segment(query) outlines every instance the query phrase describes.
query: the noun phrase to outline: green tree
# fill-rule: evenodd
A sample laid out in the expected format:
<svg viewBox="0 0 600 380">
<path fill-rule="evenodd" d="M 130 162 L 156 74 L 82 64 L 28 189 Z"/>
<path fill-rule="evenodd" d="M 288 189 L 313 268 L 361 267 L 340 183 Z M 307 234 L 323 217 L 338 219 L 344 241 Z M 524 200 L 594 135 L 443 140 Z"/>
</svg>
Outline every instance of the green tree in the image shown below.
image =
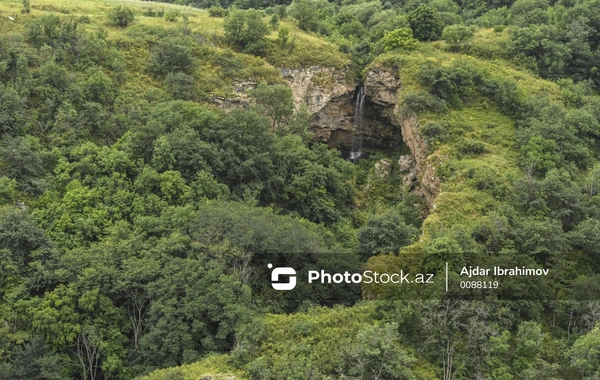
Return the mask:
<svg viewBox="0 0 600 380">
<path fill-rule="evenodd" d="M 308 31 L 317 31 L 321 20 L 327 15 L 330 6 L 328 2 L 323 0 L 295 0 L 288 6 L 287 11 L 288 15 L 292 17 L 298 21 L 298 26 L 302 29 Z"/>
<path fill-rule="evenodd" d="M 122 27 L 126 27 L 134 21 L 135 17 L 133 11 L 128 7 L 119 5 L 109 10 L 108 15 L 108 19 L 111 25 Z"/>
<path fill-rule="evenodd" d="M 600 328 L 598 325 L 590 332 L 578 338 L 570 349 L 566 352 L 566 356 L 570 359 L 571 365 L 579 370 L 581 375 L 581 378 L 587 380 L 592 380 L 600 378 Z"/>
<path fill-rule="evenodd" d="M 225 37 L 231 44 L 247 53 L 261 55 L 266 52 L 266 42 L 265 37 L 269 32 L 267 25 L 263 21 L 259 12 L 253 9 L 251 10 L 235 10 L 229 13 L 224 22 Z"/>
<path fill-rule="evenodd" d="M 473 26 L 467 26 L 458 24 L 456 25 L 451 25 L 445 27 L 442 34 L 442 38 L 447 42 L 451 49 L 455 51 L 459 51 L 467 47 L 470 43 L 474 35 L 475 29 Z"/>
<path fill-rule="evenodd" d="M 391 209 L 383 214 L 371 218 L 367 221 L 366 225 L 359 230 L 359 239 L 361 254 L 364 258 L 379 254 L 398 254 L 401 248 L 412 243 L 414 238 L 418 235 L 419 231 L 416 227 L 406 224 L 404 216 L 395 210 Z"/>
<path fill-rule="evenodd" d="M 372 380 L 386 378 L 404 380 L 412 380 L 416 378 L 410 368 L 417 360 L 400 345 L 400 340 L 398 334 L 398 325 L 395 323 L 390 323 L 382 326 L 375 325 L 366 327 L 357 333 L 355 341 L 344 349 L 344 359 L 345 363 L 344 375 L 354 378 L 365 380 Z"/>
<path fill-rule="evenodd" d="M 413 31 L 415 38 L 421 41 L 429 41 L 436 40 L 441 36 L 444 26 L 439 14 L 434 8 L 426 5 L 420 5 L 419 7 L 409 13 L 408 18 L 410 26 Z"/>
<path fill-rule="evenodd" d="M 418 45 L 418 40 L 413 37 L 413 33 L 412 29 L 408 28 L 400 28 L 390 32 L 387 32 L 384 36 L 380 41 L 385 51 L 389 51 L 401 48 L 408 50 L 414 50 Z"/>
<path fill-rule="evenodd" d="M 250 95 L 263 110 L 266 115 L 272 120 L 273 129 L 276 130 L 280 128 L 283 124 L 288 122 L 292 116 L 294 111 L 293 95 L 290 86 L 278 84 L 276 85 L 268 85 L 264 83 L 260 83 L 255 89 L 250 92 Z"/>
<path fill-rule="evenodd" d="M 193 69 L 195 65 L 191 43 L 188 39 L 181 37 L 169 37 L 161 39 L 153 50 L 151 56 L 151 60 L 148 65 L 149 70 L 155 74 L 164 75 L 168 73 L 176 73 L 180 72 L 189 74 Z"/>
</svg>

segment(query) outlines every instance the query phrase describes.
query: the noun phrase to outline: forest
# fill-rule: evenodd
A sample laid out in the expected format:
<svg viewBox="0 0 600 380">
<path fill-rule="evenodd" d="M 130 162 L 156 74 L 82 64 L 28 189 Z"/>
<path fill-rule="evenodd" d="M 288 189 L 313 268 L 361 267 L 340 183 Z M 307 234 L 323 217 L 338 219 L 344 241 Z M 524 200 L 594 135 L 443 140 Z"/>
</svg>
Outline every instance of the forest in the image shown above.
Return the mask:
<svg viewBox="0 0 600 380">
<path fill-rule="evenodd" d="M 127 0 L 0 0 L 0 380 L 317 380 L 600 379 L 600 0 L 181 0 L 158 2 Z M 444 290 L 440 284 L 423 293 L 390 284 L 313 286 L 299 279 L 309 270 L 442 273 L 447 262 L 455 269 L 463 266 L 548 268 L 548 277 L 530 279 L 502 278 L 497 292 Z M 357 131 L 318 123 L 315 102 L 331 108 L 346 98 L 349 120 L 356 119 L 360 87 L 366 92 L 364 155 L 348 160 L 349 139 Z M 294 267 L 300 276 L 292 292 L 275 291 L 270 282 L 269 265 Z M 319 96 L 299 98 L 296 78 L 308 73 Z M 391 91 L 375 93 L 368 79 L 386 74 L 398 83 Z M 340 129 L 328 140 L 322 136 L 326 128 Z"/>
</svg>

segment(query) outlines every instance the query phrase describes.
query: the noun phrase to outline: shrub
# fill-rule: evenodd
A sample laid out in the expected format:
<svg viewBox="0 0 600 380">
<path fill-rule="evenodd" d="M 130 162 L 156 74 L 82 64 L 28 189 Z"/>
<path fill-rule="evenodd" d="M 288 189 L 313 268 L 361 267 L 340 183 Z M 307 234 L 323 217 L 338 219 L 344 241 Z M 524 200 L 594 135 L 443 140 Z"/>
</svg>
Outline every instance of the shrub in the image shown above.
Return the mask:
<svg viewBox="0 0 600 380">
<path fill-rule="evenodd" d="M 475 29 L 473 26 L 457 25 L 450 25 L 443 29 L 442 37 L 448 44 L 452 50 L 457 51 L 463 49 L 469 45 L 474 35 Z"/>
<path fill-rule="evenodd" d="M 421 41 L 430 41 L 438 39 L 442 33 L 444 25 L 438 12 L 432 7 L 425 5 L 420 5 L 418 8 L 409 13 L 408 20 L 415 37 Z"/>
<path fill-rule="evenodd" d="M 277 44 L 281 46 L 281 47 L 285 47 L 287 43 L 289 40 L 289 36 L 290 32 L 288 28 L 284 26 L 279 29 L 278 33 Z"/>
<path fill-rule="evenodd" d="M 408 50 L 414 50 L 418 45 L 418 40 L 413 37 L 413 31 L 409 28 L 400 28 L 393 31 L 386 33 L 380 41 L 385 51 L 389 51 L 402 48 Z"/>
<path fill-rule="evenodd" d="M 419 233 L 419 229 L 411 225 L 406 224 L 403 216 L 397 211 L 392 209 L 381 215 L 372 217 L 359 231 L 358 239 L 360 244 L 361 256 L 365 259 L 373 255 L 382 254 L 398 253 L 402 247 L 409 245 Z"/>
<path fill-rule="evenodd" d="M 118 6 L 108 11 L 108 17 L 110 24 L 116 26 L 120 27 L 124 27 L 128 26 L 132 22 L 133 22 L 135 17 L 133 11 L 129 8 L 125 6 Z"/>
<path fill-rule="evenodd" d="M 30 0 L 22 0 L 23 9 L 22 7 L 21 12 L 21 13 L 25 14 L 29 14 L 31 9 L 30 2 Z"/>
<path fill-rule="evenodd" d="M 149 70 L 155 74 L 165 74 L 175 72 L 189 73 L 193 69 L 194 65 L 192 49 L 188 41 L 182 38 L 177 38 L 171 37 L 169 38 L 165 38 L 160 40 L 152 52 L 151 61 L 148 66 Z"/>
<path fill-rule="evenodd" d="M 169 91 L 171 92 L 175 99 L 184 100 L 195 100 L 195 82 L 194 78 L 190 75 L 180 72 L 175 73 L 169 73 L 166 78 L 165 82 Z"/>
<path fill-rule="evenodd" d="M 298 25 L 301 29 L 309 31 L 317 31 L 321 20 L 327 15 L 330 5 L 326 0 L 294 0 L 287 10 L 289 15 L 298 21 Z"/>
<path fill-rule="evenodd" d="M 421 133 L 426 140 L 429 144 L 436 143 L 445 143 L 448 139 L 448 131 L 449 127 L 448 123 L 440 122 L 436 122 L 428 121 L 422 125 L 420 129 Z"/>
<path fill-rule="evenodd" d="M 176 10 L 169 10 L 164 13 L 164 17 L 166 21 L 171 22 L 176 22 L 178 17 L 180 16 L 180 12 Z"/>
<path fill-rule="evenodd" d="M 247 11 L 235 10 L 229 14 L 225 20 L 224 27 L 226 39 L 233 45 L 242 49 L 246 53 L 261 55 L 266 53 L 266 44 L 265 37 L 269 31 L 267 25 L 262 21 L 261 14 L 257 11 L 252 9 Z"/>
<path fill-rule="evenodd" d="M 485 150 L 485 146 L 482 142 L 475 140 L 471 139 L 467 139 L 462 141 L 458 143 L 456 147 L 459 152 L 466 155 L 475 155 L 485 153 L 486 149 Z"/>
<path fill-rule="evenodd" d="M 411 110 L 412 111 L 418 113 L 425 111 L 429 111 L 437 113 L 444 113 L 448 112 L 448 108 L 445 101 L 435 96 L 430 94 L 425 91 L 417 91 L 419 92 L 409 93 L 404 97 L 402 106 L 404 112 Z"/>
<path fill-rule="evenodd" d="M 226 16 L 227 15 L 227 11 L 223 8 L 219 6 L 213 6 L 209 8 L 208 11 L 210 17 L 222 18 Z"/>
</svg>

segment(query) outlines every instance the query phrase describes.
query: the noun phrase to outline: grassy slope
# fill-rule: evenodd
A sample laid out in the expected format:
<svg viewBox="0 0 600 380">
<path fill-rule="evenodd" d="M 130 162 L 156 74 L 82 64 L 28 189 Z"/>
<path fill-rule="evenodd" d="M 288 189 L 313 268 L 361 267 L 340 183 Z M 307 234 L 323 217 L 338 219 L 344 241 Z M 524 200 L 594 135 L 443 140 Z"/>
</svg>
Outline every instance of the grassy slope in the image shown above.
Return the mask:
<svg viewBox="0 0 600 380">
<path fill-rule="evenodd" d="M 251 79 L 273 83 L 282 80 L 278 67 L 296 68 L 317 65 L 341 67 L 349 63 L 348 57 L 338 51 L 335 46 L 301 30 L 290 22 L 281 23 L 290 29 L 290 39 L 295 41 L 295 47 L 281 47 L 275 43 L 278 31 L 274 31 L 268 36 L 269 44 L 269 52 L 264 59 L 241 53 L 232 53 L 226 47 L 222 25 L 224 19 L 210 17 L 206 11 L 186 6 L 154 2 L 109 0 L 105 1 L 95 0 L 47 0 L 33 1 L 30 14 L 21 14 L 22 5 L 20 0 L 0 0 L 0 35 L 9 37 L 18 33 L 23 33 L 27 19 L 53 14 L 63 17 L 72 17 L 87 16 L 90 20 L 90 24 L 80 24 L 88 33 L 103 30 L 107 33 L 108 39 L 121 55 L 128 67 L 128 75 L 121 91 L 136 97 L 151 89 L 162 91 L 161 84 L 147 73 L 146 66 L 149 54 L 148 48 L 157 40 L 141 28 L 148 27 L 161 27 L 165 29 L 177 29 L 186 27 L 194 33 L 199 34 L 206 43 L 196 47 L 196 55 L 200 62 L 194 75 L 198 80 L 200 90 L 222 96 L 232 92 L 233 79 Z M 126 5 L 133 9 L 136 17 L 135 21 L 128 28 L 119 28 L 108 25 L 106 15 L 109 10 L 118 5 Z M 177 10 L 181 15 L 176 22 L 168 22 L 164 18 L 144 16 L 144 10 L 149 8 L 156 10 Z M 223 62 L 220 57 L 228 54 L 234 54 L 232 59 L 242 63 L 243 70 L 235 68 L 225 73 L 219 65 Z M 131 32 L 140 31 L 141 37 L 131 38 Z M 188 22 L 183 21 L 183 15 L 187 16 Z M 7 17 L 12 17 L 16 21 L 10 21 Z"/>
<path fill-rule="evenodd" d="M 419 115 L 421 127 L 428 122 L 443 122 L 448 124 L 448 141 L 431 145 L 429 161 L 437 166 L 437 174 L 442 177 L 441 192 L 432 211 L 425 222 L 423 239 L 427 239 L 432 229 L 449 227 L 459 224 L 471 223 L 480 217 L 487 211 L 500 203 L 503 194 L 493 193 L 487 189 L 479 190 L 475 183 L 479 173 L 492 174 L 507 194 L 514 179 L 522 174 L 517 164 L 518 150 L 515 145 L 515 128 L 513 120 L 499 111 L 496 106 L 485 99 L 479 100 L 460 110 L 453 110 L 446 115 L 426 114 Z M 426 61 L 434 61 L 448 66 L 457 60 L 471 60 L 491 74 L 513 79 L 522 90 L 524 96 L 545 92 L 553 99 L 558 99 L 560 95 L 559 87 L 554 83 L 542 79 L 526 71 L 515 67 L 510 62 L 495 58 L 495 47 L 506 41 L 507 32 L 495 33 L 490 29 L 481 29 L 476 35 L 470 50 L 480 57 L 449 52 L 446 44 L 442 41 L 421 45 L 418 50 L 400 57 L 391 53 L 379 57 L 373 65 L 377 66 L 392 61 L 400 62 L 399 74 L 403 82 L 403 93 L 421 90 L 416 78 L 419 70 Z M 458 146 L 466 140 L 480 142 L 485 146 L 485 152 L 478 155 L 470 155 L 460 154 Z"/>
</svg>

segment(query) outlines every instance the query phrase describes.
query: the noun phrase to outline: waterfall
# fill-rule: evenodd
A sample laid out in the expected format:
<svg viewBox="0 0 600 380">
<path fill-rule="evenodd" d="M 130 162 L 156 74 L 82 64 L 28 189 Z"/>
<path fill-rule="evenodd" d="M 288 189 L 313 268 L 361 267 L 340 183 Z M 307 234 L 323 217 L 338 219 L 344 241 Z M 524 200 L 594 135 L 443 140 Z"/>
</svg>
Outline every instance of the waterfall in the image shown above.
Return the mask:
<svg viewBox="0 0 600 380">
<path fill-rule="evenodd" d="M 361 86 L 358 92 L 356 100 L 354 121 L 352 135 L 352 145 L 350 153 L 350 160 L 355 161 L 362 155 L 362 135 L 363 113 L 365 94 L 364 86 Z"/>
</svg>

